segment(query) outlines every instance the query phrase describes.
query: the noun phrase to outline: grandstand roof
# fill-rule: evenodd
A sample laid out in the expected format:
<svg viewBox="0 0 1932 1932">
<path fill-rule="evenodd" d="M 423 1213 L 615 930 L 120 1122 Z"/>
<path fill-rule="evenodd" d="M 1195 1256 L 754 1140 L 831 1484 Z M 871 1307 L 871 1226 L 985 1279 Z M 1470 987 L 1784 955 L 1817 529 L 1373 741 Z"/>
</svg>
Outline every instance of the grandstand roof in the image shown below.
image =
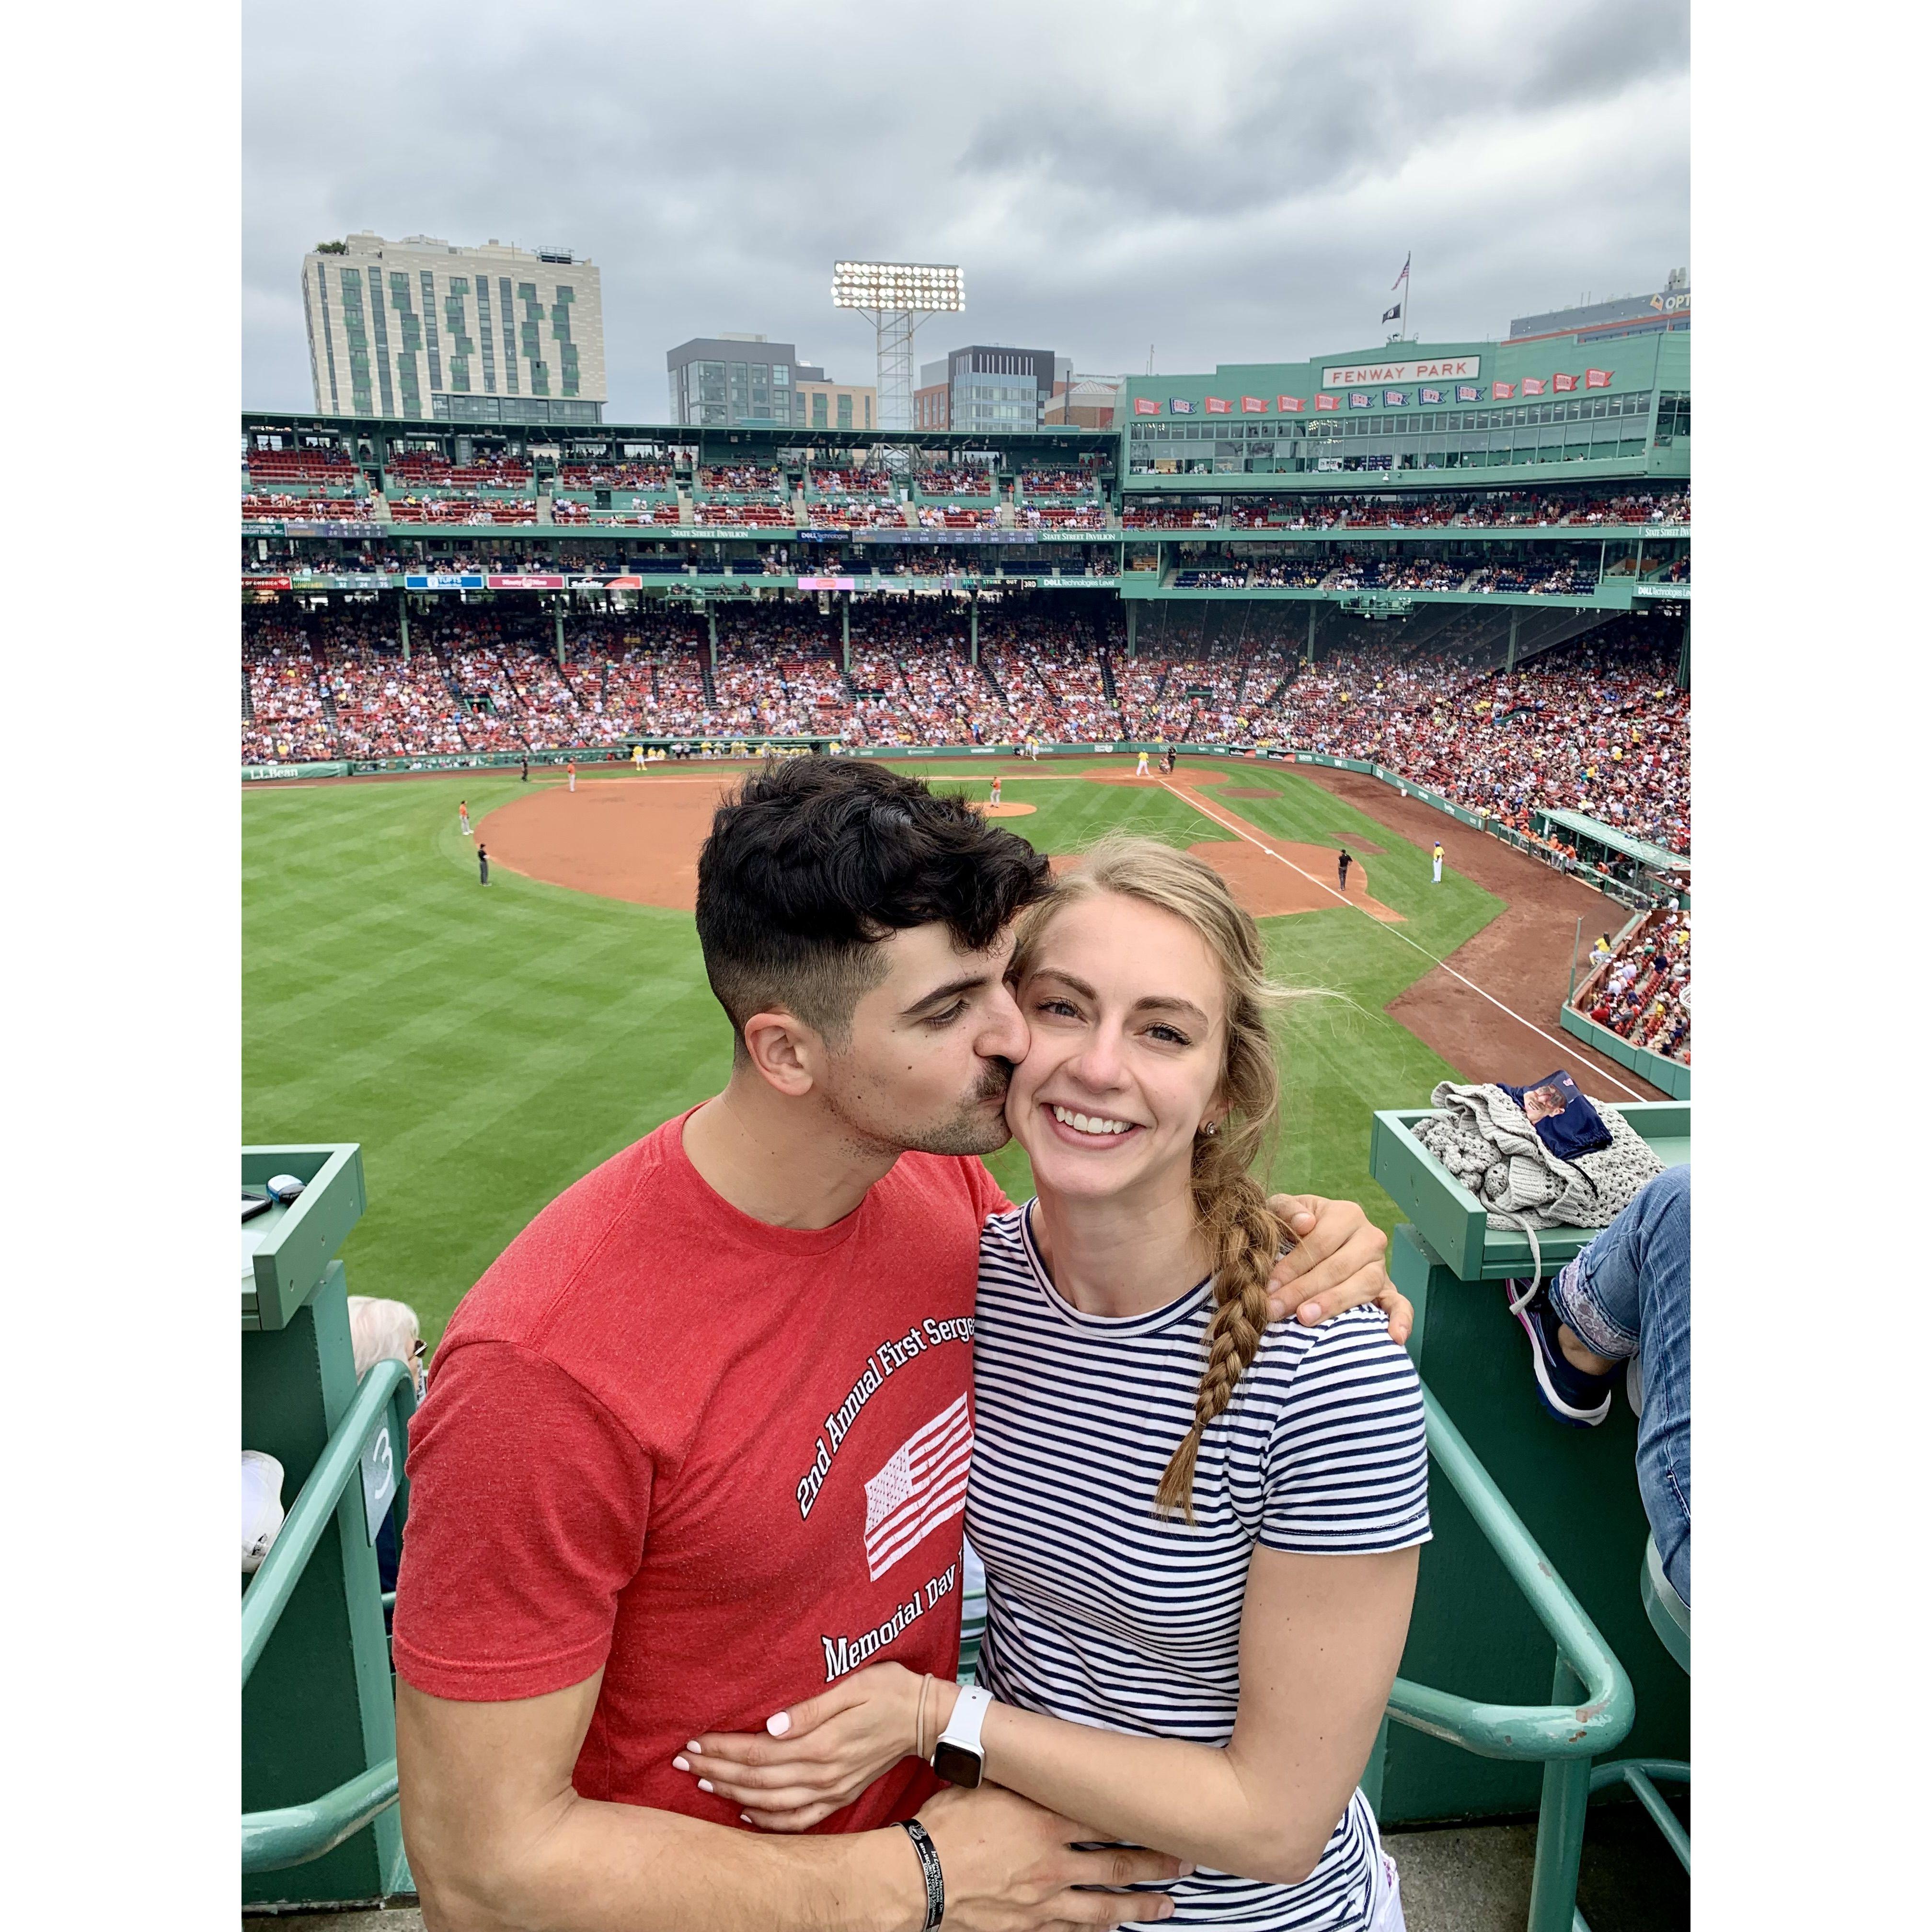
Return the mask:
<svg viewBox="0 0 1932 1932">
<path fill-rule="evenodd" d="M 1616 828 L 1576 812 L 1563 809 L 1548 809 L 1538 814 L 1548 823 L 1610 848 L 1652 869 L 1689 874 L 1690 862 L 1687 858 L 1649 842 L 1634 837 Z"/>
</svg>

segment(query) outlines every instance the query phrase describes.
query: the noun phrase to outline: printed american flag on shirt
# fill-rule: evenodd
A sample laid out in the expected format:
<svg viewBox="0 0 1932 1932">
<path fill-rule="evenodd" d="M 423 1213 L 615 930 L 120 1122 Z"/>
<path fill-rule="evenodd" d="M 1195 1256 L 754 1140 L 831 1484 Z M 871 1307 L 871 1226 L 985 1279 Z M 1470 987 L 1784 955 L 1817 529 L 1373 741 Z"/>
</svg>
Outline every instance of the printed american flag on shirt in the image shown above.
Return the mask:
<svg viewBox="0 0 1932 1932">
<path fill-rule="evenodd" d="M 968 1396 L 962 1393 L 952 1404 L 909 1437 L 866 1484 L 867 1504 L 865 1539 L 869 1578 L 876 1581 L 910 1550 L 937 1525 L 964 1512 L 973 1440 Z"/>
</svg>

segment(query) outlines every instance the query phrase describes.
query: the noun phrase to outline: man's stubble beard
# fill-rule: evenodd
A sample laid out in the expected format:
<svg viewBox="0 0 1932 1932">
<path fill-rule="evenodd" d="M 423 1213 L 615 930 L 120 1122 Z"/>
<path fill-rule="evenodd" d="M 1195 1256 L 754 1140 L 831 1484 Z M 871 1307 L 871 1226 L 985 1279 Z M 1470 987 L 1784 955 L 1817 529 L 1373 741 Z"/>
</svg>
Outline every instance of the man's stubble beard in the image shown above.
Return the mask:
<svg viewBox="0 0 1932 1932">
<path fill-rule="evenodd" d="M 965 1100 L 949 1116 L 938 1123 L 863 1121 L 854 1118 L 833 1097 L 833 1108 L 856 1146 L 872 1151 L 916 1151 L 946 1156 L 986 1155 L 997 1151 L 1012 1138 L 1006 1120 L 1004 1102 L 1012 1076 L 1010 1064 L 1001 1060 L 988 1065 Z"/>
<path fill-rule="evenodd" d="M 946 1155 L 985 1155 L 997 1151 L 1012 1138 L 1006 1119 L 1005 1102 L 1012 1076 L 1011 1065 L 1003 1061 L 988 1066 L 972 1095 L 949 1123 L 936 1133 L 920 1137 L 916 1150 Z"/>
</svg>

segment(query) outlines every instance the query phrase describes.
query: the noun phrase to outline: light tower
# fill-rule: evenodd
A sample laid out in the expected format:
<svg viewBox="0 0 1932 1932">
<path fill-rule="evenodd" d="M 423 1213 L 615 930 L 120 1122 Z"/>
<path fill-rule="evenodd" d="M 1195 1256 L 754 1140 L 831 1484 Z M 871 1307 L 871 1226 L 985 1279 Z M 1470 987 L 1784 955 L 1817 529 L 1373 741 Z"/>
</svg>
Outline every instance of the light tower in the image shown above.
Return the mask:
<svg viewBox="0 0 1932 1932">
<path fill-rule="evenodd" d="M 836 307 L 857 310 L 873 321 L 876 332 L 879 428 L 904 430 L 912 428 L 914 335 L 918 322 L 937 313 L 964 310 L 963 274 L 958 266 L 841 260 L 835 264 L 832 298 Z"/>
</svg>

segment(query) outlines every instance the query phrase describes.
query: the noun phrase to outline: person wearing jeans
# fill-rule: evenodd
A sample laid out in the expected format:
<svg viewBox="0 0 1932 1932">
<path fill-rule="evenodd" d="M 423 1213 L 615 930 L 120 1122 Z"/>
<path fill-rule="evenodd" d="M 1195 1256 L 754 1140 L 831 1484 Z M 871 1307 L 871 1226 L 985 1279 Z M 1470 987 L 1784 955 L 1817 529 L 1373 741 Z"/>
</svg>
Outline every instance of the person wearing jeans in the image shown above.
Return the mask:
<svg viewBox="0 0 1932 1932">
<path fill-rule="evenodd" d="M 1508 1283 L 1511 1308 L 1531 1340 L 1539 1396 L 1555 1418 L 1571 1426 L 1595 1426 L 1609 1414 L 1615 1382 L 1622 1372 L 1639 1418 L 1636 1468 L 1640 1492 L 1666 1576 L 1687 1605 L 1690 1602 L 1690 1168 L 1680 1166 L 1653 1178 L 1588 1247 L 1523 1301 L 1519 1283 Z"/>
</svg>

